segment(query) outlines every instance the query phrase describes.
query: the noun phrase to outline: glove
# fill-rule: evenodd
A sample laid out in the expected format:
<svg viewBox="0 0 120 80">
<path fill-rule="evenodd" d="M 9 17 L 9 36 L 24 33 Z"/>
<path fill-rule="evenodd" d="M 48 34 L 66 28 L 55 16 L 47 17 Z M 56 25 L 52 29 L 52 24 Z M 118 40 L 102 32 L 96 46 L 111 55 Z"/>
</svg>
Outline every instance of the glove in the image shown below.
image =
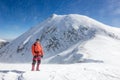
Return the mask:
<svg viewBox="0 0 120 80">
<path fill-rule="evenodd" d="M 43 55 L 41 55 L 41 58 L 43 58 Z"/>
<path fill-rule="evenodd" d="M 35 59 L 37 56 L 34 56 Z"/>
</svg>

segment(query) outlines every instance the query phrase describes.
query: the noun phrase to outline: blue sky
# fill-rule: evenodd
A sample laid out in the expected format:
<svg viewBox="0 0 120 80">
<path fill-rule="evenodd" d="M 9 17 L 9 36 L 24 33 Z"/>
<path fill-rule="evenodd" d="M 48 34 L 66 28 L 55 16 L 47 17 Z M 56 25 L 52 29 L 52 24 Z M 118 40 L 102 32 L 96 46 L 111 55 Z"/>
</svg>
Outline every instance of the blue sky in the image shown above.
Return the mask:
<svg viewBox="0 0 120 80">
<path fill-rule="evenodd" d="M 57 14 L 79 14 L 88 16 L 101 22 L 105 24 L 113 26 L 118 27 L 120 28 L 120 0 L 0 0 L 0 38 L 5 39 L 13 39 L 19 36 L 23 33 L 30 29 L 32 27 L 38 24 L 42 21 L 44 20 L 54 13 Z"/>
</svg>

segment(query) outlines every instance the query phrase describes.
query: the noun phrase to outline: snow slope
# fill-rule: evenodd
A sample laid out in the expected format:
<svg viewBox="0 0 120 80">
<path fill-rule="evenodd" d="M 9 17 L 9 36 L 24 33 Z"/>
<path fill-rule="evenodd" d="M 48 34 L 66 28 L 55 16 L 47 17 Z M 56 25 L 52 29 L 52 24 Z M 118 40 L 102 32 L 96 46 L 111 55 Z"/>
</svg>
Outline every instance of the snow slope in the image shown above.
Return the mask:
<svg viewBox="0 0 120 80">
<path fill-rule="evenodd" d="M 117 61 L 112 61 L 111 58 L 117 58 L 119 61 L 120 52 L 119 47 L 120 49 L 119 43 L 120 45 L 120 29 L 118 28 L 114 28 L 103 24 L 95 20 L 85 16 L 76 14 L 63 15 L 59 15 L 53 14 L 53 15 L 43 22 L 36 26 L 32 28 L 6 46 L 0 50 L 0 62 L 23 62 L 31 62 L 32 55 L 31 54 L 31 46 L 37 38 L 39 38 L 44 49 L 45 55 L 43 59 L 43 63 L 76 63 L 89 61 L 96 62 L 109 62 L 113 63 Z M 109 56 L 111 57 L 106 57 Z M 106 47 L 106 51 L 105 49 Z"/>
<path fill-rule="evenodd" d="M 70 64 L 64 65 L 66 64 L 62 65 L 51 65 L 47 64 L 41 65 L 41 71 L 30 71 L 30 66 L 32 65 L 28 64 L 0 64 L 1 65 L 3 66 L 0 66 L 0 80 L 42 80 L 40 79 L 45 80 L 120 80 L 120 68 L 118 67 L 107 65 L 105 65 L 101 63 L 81 63 L 79 64 Z"/>
<path fill-rule="evenodd" d="M 120 29 L 111 27 L 112 26 L 105 25 L 88 17 L 81 15 L 76 14 L 64 15 L 58 15 L 54 14 L 46 20 L 38 25 L 32 28 L 27 32 L 26 32 L 22 35 L 4 47 L 0 50 L 0 80 L 53 80 L 120 80 L 120 62 L 119 64 L 120 58 Z M 43 60 L 42 58 L 42 63 L 45 63 L 40 65 L 40 70 L 42 71 L 30 71 L 31 69 L 31 61 L 32 57 L 30 49 L 36 38 L 40 39 L 44 49 L 45 54 Z M 45 64 L 46 63 L 52 63 L 50 64 Z M 7 63 L 2 63 L 5 62 Z"/>
</svg>

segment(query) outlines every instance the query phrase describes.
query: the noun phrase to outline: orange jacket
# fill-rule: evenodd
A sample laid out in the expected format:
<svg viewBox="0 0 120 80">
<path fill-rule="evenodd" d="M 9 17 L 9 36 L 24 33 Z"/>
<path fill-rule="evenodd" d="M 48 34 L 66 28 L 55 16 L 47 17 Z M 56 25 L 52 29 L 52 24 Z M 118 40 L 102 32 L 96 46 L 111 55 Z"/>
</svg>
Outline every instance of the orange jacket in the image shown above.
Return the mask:
<svg viewBox="0 0 120 80">
<path fill-rule="evenodd" d="M 38 55 L 43 56 L 43 51 L 42 47 L 39 42 L 35 42 L 32 46 L 32 55 L 34 56 Z"/>
</svg>

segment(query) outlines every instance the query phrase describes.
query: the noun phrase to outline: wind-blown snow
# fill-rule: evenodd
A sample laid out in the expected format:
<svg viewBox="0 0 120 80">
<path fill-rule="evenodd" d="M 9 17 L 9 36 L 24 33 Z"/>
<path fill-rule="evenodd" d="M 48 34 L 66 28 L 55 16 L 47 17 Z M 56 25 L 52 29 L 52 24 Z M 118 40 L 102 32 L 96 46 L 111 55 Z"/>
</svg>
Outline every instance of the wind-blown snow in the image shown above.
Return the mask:
<svg viewBox="0 0 120 80">
<path fill-rule="evenodd" d="M 100 63 L 79 63 L 81 64 L 77 64 L 61 65 L 50 65 L 46 64 L 45 66 L 45 64 L 43 65 L 42 63 L 41 67 L 41 71 L 30 71 L 30 66 L 32 65 L 28 64 L 0 64 L 1 65 L 3 66 L 0 66 L 0 80 L 42 80 L 40 79 L 47 80 L 81 80 L 79 79 L 86 80 L 120 80 L 120 68 L 118 67 L 107 65 Z"/>
<path fill-rule="evenodd" d="M 86 16 L 78 15 L 79 14 L 62 15 L 58 15 L 54 14 L 46 20 L 35 27 L 32 28 L 28 31 L 19 37 L 3 48 L 0 51 L 1 58 L 0 59 L 1 62 L 31 62 L 32 55 L 31 54 L 31 46 L 37 38 L 39 38 L 44 49 L 45 55 L 43 61 L 43 63 L 73 63 L 80 62 L 83 60 L 90 59 L 88 58 L 92 59 L 93 56 L 91 55 L 95 55 L 98 54 L 100 58 L 99 60 L 105 62 L 103 58 L 101 55 L 110 55 L 114 53 L 111 51 L 106 52 L 102 46 L 106 46 L 107 48 L 112 50 L 113 48 L 108 44 L 109 42 L 112 46 L 113 45 L 115 44 L 114 48 L 116 49 L 117 48 L 118 49 L 116 53 L 114 50 L 115 54 L 119 54 L 119 50 L 120 46 L 116 44 L 120 44 L 120 29 L 118 28 L 114 28 L 107 25 L 105 25 Z M 84 47 L 89 43 L 92 45 L 86 46 L 89 48 Z M 96 50 L 93 48 L 97 48 L 98 45 L 97 53 Z M 93 40 L 93 42 L 92 44 L 90 42 Z M 100 40 L 96 42 L 95 43 L 96 40 Z M 109 59 L 104 59 L 107 60 L 109 61 Z M 96 45 L 93 45 L 93 44 L 94 43 Z M 97 36 L 101 35 L 100 36 L 100 37 Z M 91 47 L 90 49 L 89 46 Z M 90 56 L 92 57 L 87 57 Z"/>
<path fill-rule="evenodd" d="M 120 65 L 119 60 L 120 62 L 120 28 L 115 28 L 101 23 L 97 21 L 86 16 L 76 14 L 64 15 L 59 15 L 53 14 L 53 15 L 43 22 L 36 26 L 32 28 L 16 39 L 1 49 L 0 50 L 0 79 L 3 80 L 41 80 L 39 79 L 48 80 L 81 80 L 79 79 L 86 80 L 120 80 L 120 68 L 119 70 Z M 32 54 L 31 53 L 31 46 L 37 38 L 39 38 L 44 50 L 45 54 L 43 58 L 42 59 L 42 63 L 40 67 L 41 71 L 39 72 L 35 71 L 35 72 L 30 71 L 31 69 Z M 6 62 L 9 63 L 9 64 L 2 64 Z M 44 64 L 47 63 L 51 63 L 51 65 L 49 64 Z M 10 64 L 11 63 L 17 63 L 15 64 Z"/>
</svg>

